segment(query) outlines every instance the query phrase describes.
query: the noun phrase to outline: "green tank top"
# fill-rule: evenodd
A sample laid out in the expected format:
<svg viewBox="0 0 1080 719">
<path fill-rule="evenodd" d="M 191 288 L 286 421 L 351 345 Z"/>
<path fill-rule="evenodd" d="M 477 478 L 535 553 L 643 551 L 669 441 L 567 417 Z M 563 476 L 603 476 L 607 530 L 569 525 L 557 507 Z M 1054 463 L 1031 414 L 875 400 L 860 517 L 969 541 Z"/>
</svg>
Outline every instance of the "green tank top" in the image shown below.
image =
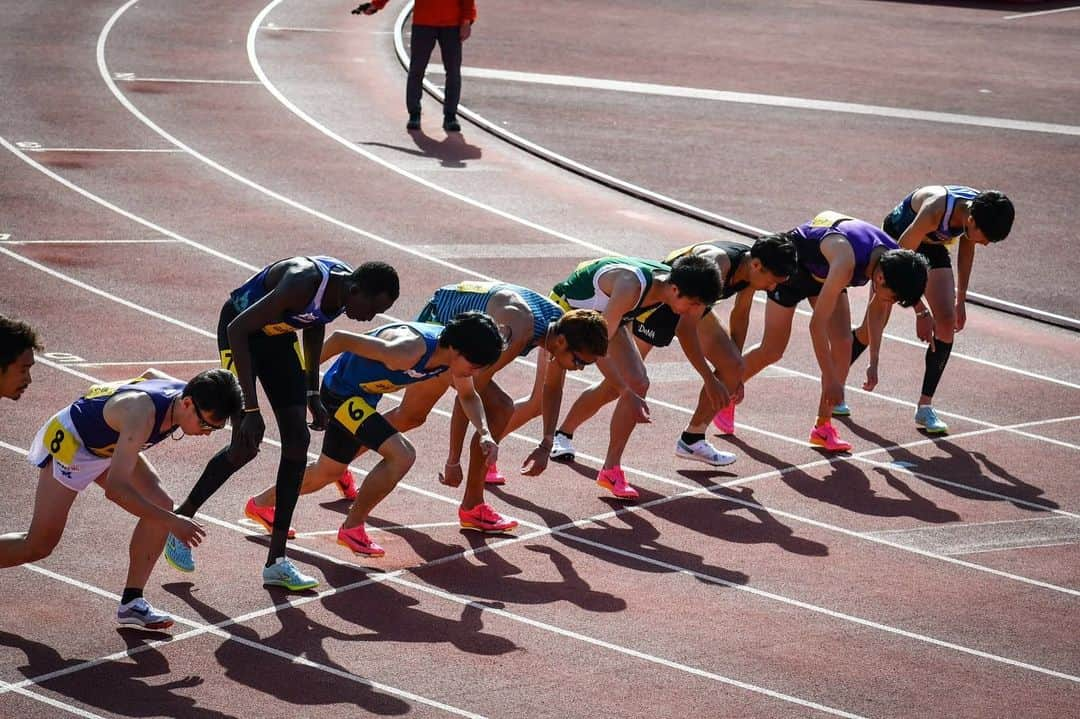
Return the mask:
<svg viewBox="0 0 1080 719">
<path fill-rule="evenodd" d="M 555 285 L 553 293 L 564 300 L 566 304 L 573 308 L 597 309 L 602 312 L 607 303 L 607 298 L 597 287 L 597 277 L 610 269 L 618 267 L 631 269 L 637 273 L 642 282 L 642 288 L 637 302 L 634 308 L 623 316 L 622 322 L 630 321 L 644 311 L 653 309 L 662 303 L 655 303 L 647 307 L 642 305 L 642 301 L 651 288 L 654 272 L 668 273 L 672 270 L 669 265 L 648 259 L 628 257 L 606 257 L 583 262 L 563 281 Z"/>
</svg>

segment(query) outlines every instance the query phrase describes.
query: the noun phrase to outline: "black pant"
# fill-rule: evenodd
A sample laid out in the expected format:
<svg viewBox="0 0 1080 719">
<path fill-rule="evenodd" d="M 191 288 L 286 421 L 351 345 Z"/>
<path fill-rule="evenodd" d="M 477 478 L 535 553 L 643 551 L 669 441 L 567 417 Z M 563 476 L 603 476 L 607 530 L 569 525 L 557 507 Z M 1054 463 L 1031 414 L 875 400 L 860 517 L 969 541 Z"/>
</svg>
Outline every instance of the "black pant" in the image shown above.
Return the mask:
<svg viewBox="0 0 1080 719">
<path fill-rule="evenodd" d="M 406 90 L 406 105 L 409 113 L 419 113 L 421 109 L 422 83 L 432 52 L 437 41 L 446 73 L 445 81 L 444 116 L 455 116 L 460 98 L 461 82 L 462 47 L 459 26 L 444 27 L 413 25 L 412 30 L 410 54 L 410 64 Z"/>
</svg>

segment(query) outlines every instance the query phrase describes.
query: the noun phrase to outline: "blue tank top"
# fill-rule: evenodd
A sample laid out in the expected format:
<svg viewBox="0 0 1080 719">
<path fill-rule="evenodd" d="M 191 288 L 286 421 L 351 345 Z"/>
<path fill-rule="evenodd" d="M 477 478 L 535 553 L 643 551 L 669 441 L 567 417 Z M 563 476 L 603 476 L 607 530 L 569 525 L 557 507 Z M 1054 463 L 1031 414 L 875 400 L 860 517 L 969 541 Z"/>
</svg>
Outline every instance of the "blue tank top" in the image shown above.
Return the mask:
<svg viewBox="0 0 1080 719">
<path fill-rule="evenodd" d="M 313 256 L 308 259 L 315 263 L 321 274 L 320 283 L 312 298 L 303 310 L 285 317 L 280 321 L 263 327 L 263 332 L 268 335 L 277 335 L 295 331 L 310 326 L 330 323 L 344 312 L 344 306 L 331 316 L 324 313 L 321 307 L 325 291 L 331 272 L 352 273 L 352 267 L 330 256 Z M 237 312 L 242 312 L 269 293 L 265 283 L 267 274 L 276 263 L 272 263 L 258 272 L 230 294 L 231 301 Z"/>
<path fill-rule="evenodd" d="M 944 185 L 946 192 L 946 207 L 941 220 L 935 230 L 924 237 L 923 242 L 950 245 L 964 233 L 963 227 L 956 229 L 950 228 L 953 212 L 958 201 L 971 200 L 979 195 L 980 191 L 971 187 L 956 185 Z M 898 233 L 902 233 L 914 220 L 917 214 L 912 207 L 913 192 L 906 197 L 890 214 L 893 225 Z"/>
<path fill-rule="evenodd" d="M 365 334 L 377 336 L 390 329 L 407 327 L 424 339 L 426 346 L 424 354 L 414 366 L 406 370 L 392 370 L 380 362 L 348 352 L 341 353 L 324 376 L 323 383 L 330 392 L 341 397 L 364 396 L 373 407 L 377 403 L 380 395 L 395 391 L 405 386 L 438 376 L 449 368 L 445 365 L 432 368 L 424 368 L 437 347 L 439 338 L 444 328 L 442 325 L 417 322 L 407 322 L 384 325 Z"/>
<path fill-rule="evenodd" d="M 529 342 L 522 350 L 518 356 L 525 356 L 531 352 L 543 338 L 547 331 L 549 324 L 560 318 L 564 313 L 563 309 L 553 301 L 529 289 L 514 284 L 476 281 L 467 281 L 439 288 L 417 318 L 418 322 L 430 322 L 444 325 L 460 313 L 466 311 L 475 311 L 486 312 L 489 301 L 494 294 L 500 291 L 509 290 L 519 295 L 530 309 L 533 319 L 533 332 Z"/>
<path fill-rule="evenodd" d="M 853 249 L 855 265 L 849 286 L 855 287 L 866 284 L 869 279 L 866 274 L 874 250 L 880 246 L 890 249 L 898 249 L 898 244 L 882 230 L 868 223 L 831 211 L 824 211 L 812 220 L 796 228 L 795 242 L 798 256 L 798 264 L 807 270 L 815 279 L 824 282 L 828 274 L 829 264 L 820 249 L 821 242 L 827 235 L 838 234 L 844 237 Z"/>
<path fill-rule="evenodd" d="M 84 396 L 74 402 L 69 409 L 70 416 L 75 428 L 82 440 L 84 448 L 100 457 L 112 457 L 120 434 L 110 427 L 103 417 L 103 410 L 108 400 L 118 393 L 132 391 L 149 395 L 155 407 L 154 430 L 141 448 L 146 449 L 160 442 L 174 431 L 175 427 L 160 430 L 161 424 L 172 402 L 181 395 L 187 382 L 173 380 L 128 380 L 123 382 L 91 386 Z"/>
</svg>

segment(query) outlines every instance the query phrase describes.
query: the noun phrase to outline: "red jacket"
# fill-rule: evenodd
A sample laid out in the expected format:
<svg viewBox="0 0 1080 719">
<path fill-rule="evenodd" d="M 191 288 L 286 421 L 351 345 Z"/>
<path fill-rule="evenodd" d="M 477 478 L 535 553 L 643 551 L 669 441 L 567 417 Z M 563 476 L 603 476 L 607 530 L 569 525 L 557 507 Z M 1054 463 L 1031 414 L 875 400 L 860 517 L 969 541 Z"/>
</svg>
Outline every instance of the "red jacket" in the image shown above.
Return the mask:
<svg viewBox="0 0 1080 719">
<path fill-rule="evenodd" d="M 425 26 L 444 27 L 458 26 L 466 22 L 473 23 L 477 17 L 475 0 L 415 0 L 412 24 Z M 380 10 L 384 8 L 389 0 L 372 0 L 373 7 Z"/>
</svg>

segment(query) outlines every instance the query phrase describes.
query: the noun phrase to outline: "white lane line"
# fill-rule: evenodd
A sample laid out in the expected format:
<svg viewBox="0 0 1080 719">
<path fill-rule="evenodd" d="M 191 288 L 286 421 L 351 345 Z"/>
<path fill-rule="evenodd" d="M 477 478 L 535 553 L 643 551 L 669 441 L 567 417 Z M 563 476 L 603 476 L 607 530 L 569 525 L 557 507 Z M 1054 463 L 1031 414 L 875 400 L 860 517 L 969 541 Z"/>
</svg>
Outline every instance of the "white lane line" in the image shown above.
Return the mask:
<svg viewBox="0 0 1080 719">
<path fill-rule="evenodd" d="M 551 532 L 543 527 L 539 532 L 510 540 L 496 541 L 477 548 L 455 553 L 410 569 L 401 569 L 386 573 L 382 572 L 346 586 L 321 592 L 311 597 L 299 597 L 271 607 L 209 625 L 196 622 L 174 615 L 177 621 L 194 629 L 172 637 L 171 641 L 158 641 L 52 672 L 0 689 L 0 694 L 43 682 L 162 645 L 172 646 L 185 639 L 208 633 L 370 686 L 434 706 L 431 700 L 349 674 L 223 631 L 224 627 L 236 625 L 288 608 L 293 608 L 382 581 L 398 584 L 455 603 L 493 613 L 503 618 L 659 665 L 837 716 L 861 719 L 861 716 L 676 662 L 525 617 L 422 584 L 400 579 L 404 573 L 451 562 L 496 549 L 510 543 L 531 540 Z M 30 563 L 25 568 L 81 588 L 92 593 L 117 600 L 121 597 L 102 589 L 45 569 Z M 367 573 L 372 571 L 348 561 L 294 544 L 294 551 Z M 259 534 L 245 527 L 199 513 L 198 518 L 246 535 Z M 0 445 L 26 455 L 27 451 L 0 441 Z M 474 716 L 444 705 L 440 707 L 467 716 Z"/>
<path fill-rule="evenodd" d="M 171 153 L 175 154 L 183 152 L 176 148 L 90 148 L 68 147 L 29 147 L 24 149 L 29 152 L 40 153 L 45 153 L 49 152 L 56 153 L 129 153 Z"/>
<path fill-rule="evenodd" d="M 12 692 L 28 698 L 62 710 L 68 713 L 88 719 L 104 719 L 104 717 L 97 715 L 68 703 L 62 702 L 48 696 L 32 692 L 22 687 L 17 687 L 6 682 L 0 680 L 0 694 L 8 692 Z"/>
<path fill-rule="evenodd" d="M 862 115 L 890 118 L 1072 136 L 1080 135 L 1080 126 L 953 113 L 784 96 L 726 91 L 575 76 L 546 74 L 466 67 L 461 72 L 465 76 L 511 82 L 607 91 L 723 102 Z"/>
<path fill-rule="evenodd" d="M 949 557 L 914 549 L 842 528 L 795 515 L 774 510 L 774 513 L 823 528 L 935 559 L 1037 586 L 1067 593 L 1077 593 L 1072 590 L 973 564 L 964 563 Z M 952 484 L 965 491 L 985 495 L 1061 515 L 1080 517 L 1059 508 L 1052 508 L 1021 499 L 1014 498 L 923 474 L 917 475 L 941 483 Z M 908 444 L 860 452 L 849 457 L 839 456 L 813 462 L 803 467 L 819 466 L 842 461 L 863 461 L 874 463 L 868 455 L 932 443 L 937 440 L 931 438 L 919 440 Z M 692 494 L 703 493 L 710 490 L 699 487 L 624 466 L 625 470 L 635 476 L 639 476 L 688 490 Z M 93 377 L 40 356 L 37 361 L 93 382 L 99 381 Z M 738 479 L 719 486 L 737 486 L 755 479 L 783 475 L 786 471 L 770 471 L 754 477 Z M 456 503 L 436 493 L 402 482 L 401 486 L 434 499 Z M 802 445 L 802 441 L 776 433 L 744 426 L 748 429 L 787 442 Z M 975 436 L 997 431 L 996 427 L 953 436 L 950 440 L 955 441 L 965 436 Z M 1078 419 L 1070 417 L 1024 423 L 1020 426 L 1029 426 L 1046 423 Z M 598 466 L 602 463 L 600 458 L 578 453 L 579 459 L 586 459 Z M 510 436 L 535 444 L 536 439 L 514 432 Z M 690 410 L 668 403 L 660 403 L 674 410 L 689 414 Z M 891 463 L 878 463 L 893 471 L 905 471 Z M 433 410 L 439 415 L 449 416 L 444 410 Z M 110 297 L 109 293 L 103 292 L 103 296 Z M 61 273 L 53 273 L 62 278 Z"/>
<path fill-rule="evenodd" d="M 170 239 L 133 239 L 111 240 L 73 240 L 60 239 L 56 240 L 8 240 L 0 241 L 0 245 L 115 245 L 124 244 L 175 244 L 177 241 Z"/>
<path fill-rule="evenodd" d="M 211 625 L 195 621 L 173 614 L 176 622 L 192 628 L 192 630 L 178 635 L 171 635 L 168 639 L 152 640 L 143 645 L 58 670 L 8 686 L 14 691 L 109 662 L 116 661 L 153 648 L 170 647 L 184 640 L 207 633 L 227 641 L 231 641 L 273 655 L 290 662 L 321 671 L 394 696 L 438 709 L 454 715 L 475 719 L 487 719 L 483 716 L 405 690 L 361 677 L 333 666 L 327 665 L 224 631 L 223 626 L 239 625 L 243 621 L 297 606 L 301 603 L 289 601 L 246 615 L 242 618 L 233 618 Z M 28 564 L 21 567 L 102 597 L 118 601 L 120 596 L 98 587 L 44 568 L 34 564 Z M 313 601 L 344 592 L 370 582 L 365 581 L 327 592 L 305 599 Z M 8 690 L 0 687 L 0 695 Z"/>
<path fill-rule="evenodd" d="M 1036 11 L 1005 16 L 1000 19 L 1005 20 L 1025 19 L 1026 18 L 1066 12 L 1080 9 L 1080 6 L 1072 6 L 1068 7 L 1041 11 Z"/>
<path fill-rule="evenodd" d="M 266 31 L 308 32 L 317 33 L 335 33 L 354 34 L 359 31 L 336 29 L 305 27 L 301 27 L 279 26 L 271 22 L 259 29 Z"/>
<path fill-rule="evenodd" d="M 182 78 L 148 77 L 137 76 L 132 73 L 116 73 L 115 78 L 122 82 L 144 82 L 190 84 L 225 85 L 260 85 L 259 81 L 255 80 L 206 79 L 196 78 Z"/>
<path fill-rule="evenodd" d="M 1022 550 L 1063 546 L 1070 546 L 1080 544 L 1080 541 L 1073 541 L 1069 542 L 1064 542 L 1041 544 L 1017 545 L 1012 546 L 970 550 L 956 553 L 959 555 L 969 555 L 1011 550 Z"/>
<path fill-rule="evenodd" d="M 100 362 L 80 362 L 70 363 L 74 366 L 83 367 L 106 367 L 121 366 L 152 367 L 163 365 L 202 365 L 207 364 L 215 366 L 219 366 L 220 360 L 216 359 L 196 360 L 173 360 L 168 360 L 126 361 Z"/>
</svg>

